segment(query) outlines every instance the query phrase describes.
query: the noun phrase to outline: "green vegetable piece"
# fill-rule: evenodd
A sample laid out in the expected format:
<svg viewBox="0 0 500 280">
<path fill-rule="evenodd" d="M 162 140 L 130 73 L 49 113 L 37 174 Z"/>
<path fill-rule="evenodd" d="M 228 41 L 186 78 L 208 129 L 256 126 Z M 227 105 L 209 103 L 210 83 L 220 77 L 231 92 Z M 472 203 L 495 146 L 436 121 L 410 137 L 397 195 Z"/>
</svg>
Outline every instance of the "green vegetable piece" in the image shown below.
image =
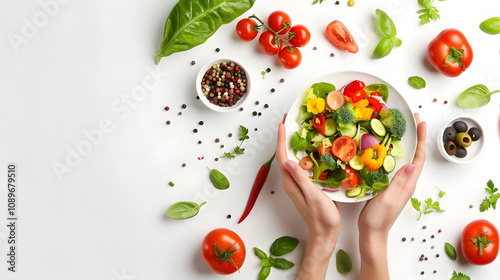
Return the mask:
<svg viewBox="0 0 500 280">
<path fill-rule="evenodd" d="M 261 259 L 261 260 L 266 259 L 268 258 L 267 254 L 263 251 L 256 247 L 254 247 L 255 255 Z"/>
<path fill-rule="evenodd" d="M 198 214 L 199 210 L 206 202 L 201 202 L 203 203 L 199 204 L 192 202 L 185 201 L 181 201 L 173 204 L 169 207 L 166 214 L 169 218 L 179 220 L 185 219 L 193 217 Z"/>
<path fill-rule="evenodd" d="M 377 59 L 382 58 L 388 55 L 392 51 L 394 44 L 399 47 L 403 42 L 398 38 L 396 38 L 397 32 L 396 28 L 392 20 L 386 13 L 381 10 L 377 9 L 376 11 L 377 21 L 377 30 L 381 35 L 383 37 L 379 43 L 376 47 L 372 54 L 372 58 Z"/>
<path fill-rule="evenodd" d="M 392 38 L 388 37 L 386 37 L 382 39 L 376 47 L 372 54 L 372 58 L 377 59 L 378 59 L 382 58 L 386 56 L 392 51 L 394 42 L 393 42 Z"/>
<path fill-rule="evenodd" d="M 421 14 L 419 17 L 421 21 L 420 22 L 421 26 L 422 25 L 429 23 L 431 19 L 436 19 L 434 20 L 440 19 L 439 10 L 431 5 L 435 1 L 433 0 L 419 0 L 418 2 L 424 9 L 419 10 L 418 9 L 417 14 Z M 445 1 L 443 0 L 438 0 L 441 1 Z"/>
<path fill-rule="evenodd" d="M 170 180 L 169 185 L 173 187 L 174 186 L 176 185 L 171 181 Z"/>
<path fill-rule="evenodd" d="M 396 140 L 401 140 L 404 135 L 406 131 L 406 120 L 404 116 L 399 109 L 393 108 L 389 108 L 388 111 L 387 115 L 383 118 L 380 120 L 391 134 L 391 137 Z"/>
<path fill-rule="evenodd" d="M 210 171 L 210 178 L 215 188 L 222 190 L 224 189 L 228 189 L 230 185 L 228 179 L 219 171 L 215 169 L 212 169 L 208 168 Z"/>
<path fill-rule="evenodd" d="M 458 96 L 457 100 L 457 104 L 462 107 L 467 108 L 478 108 L 484 106 L 489 103 L 491 95 L 494 93 L 500 92 L 500 90 L 498 90 L 491 92 L 489 90 L 485 85 L 479 84 L 467 89 Z"/>
<path fill-rule="evenodd" d="M 492 17 L 482 22 L 479 27 L 484 32 L 491 35 L 495 35 L 500 34 L 500 17 Z"/>
<path fill-rule="evenodd" d="M 442 189 L 440 189 L 436 187 L 435 188 L 439 190 L 439 197 L 441 198 L 445 196 L 446 194 L 446 192 L 441 190 Z"/>
<path fill-rule="evenodd" d="M 445 246 L 445 250 L 447 254 L 451 259 L 456 260 L 457 256 L 457 254 L 455 248 L 449 243 L 445 242 L 444 244 Z"/>
<path fill-rule="evenodd" d="M 209 1 L 201 0 L 179 0 L 170 13 L 166 21 L 162 43 L 159 53 L 154 55 L 158 56 L 156 63 L 158 64 L 162 58 L 177 52 L 188 50 L 203 43 L 215 33 L 221 25 L 229 23 L 250 9 L 256 0 L 213 0 Z"/>
<path fill-rule="evenodd" d="M 336 90 L 336 87 L 332 84 L 324 82 L 319 82 L 321 83 L 316 83 L 311 86 L 311 88 L 316 96 L 319 98 L 327 99 L 326 98 L 329 93 Z"/>
<path fill-rule="evenodd" d="M 272 255 L 277 256 L 281 256 L 288 253 L 292 252 L 297 246 L 299 242 L 298 239 L 291 237 L 288 236 L 284 236 L 277 239 L 272 243 L 270 251 Z"/>
<path fill-rule="evenodd" d="M 394 38 L 396 36 L 397 32 L 396 28 L 393 21 L 392 20 L 385 12 L 379 9 L 376 10 L 377 24 L 378 30 L 379 30 L 381 34 L 385 37 L 390 37 Z"/>
<path fill-rule="evenodd" d="M 298 132 L 295 132 L 291 140 L 290 148 L 297 151 L 305 151 L 310 145 L 310 141 L 311 141 L 309 133 L 307 135 L 306 133 L 306 138 L 302 138 Z"/>
<path fill-rule="evenodd" d="M 489 196 L 486 196 L 480 206 L 480 212 L 483 212 L 487 210 L 491 207 L 495 210 L 496 210 L 496 206 L 497 202 L 500 197 L 500 193 L 498 193 L 498 188 L 495 188 L 492 180 L 487 181 L 487 186 L 485 189 Z"/>
<path fill-rule="evenodd" d="M 450 280 L 470 280 L 472 279 L 468 276 L 460 272 L 458 273 L 454 271 L 453 270 L 452 277 Z"/>
<path fill-rule="evenodd" d="M 259 273 L 258 280 L 263 280 L 267 279 L 268 275 L 269 276 L 271 268 L 270 266 L 263 266 L 260 271 Z"/>
<path fill-rule="evenodd" d="M 344 124 L 346 123 L 350 123 L 354 124 L 357 120 L 357 116 L 352 103 L 350 102 L 346 102 L 342 107 L 338 109 L 333 112 L 332 117 L 338 125 Z"/>
<path fill-rule="evenodd" d="M 284 270 L 291 269 L 293 266 L 294 268 L 294 263 L 291 262 L 283 258 L 277 258 L 275 259 L 275 263 L 273 266 L 278 269 Z"/>
<path fill-rule="evenodd" d="M 336 258 L 336 262 L 337 268 L 341 273 L 345 274 L 349 273 L 352 269 L 352 262 L 350 257 L 348 253 L 341 249 L 337 252 Z"/>
<path fill-rule="evenodd" d="M 424 201 L 425 205 L 425 209 L 421 209 L 422 203 L 416 199 L 415 198 L 411 198 L 411 204 L 413 208 L 419 212 L 419 217 L 418 215 L 417 221 L 422 217 L 420 216 L 425 215 L 435 212 L 432 210 L 435 210 L 441 212 L 445 212 L 445 210 L 441 209 L 440 206 L 439 202 L 435 201 L 435 202 L 430 198 Z"/>
<path fill-rule="evenodd" d="M 416 89 L 421 89 L 426 87 L 426 81 L 422 78 L 418 76 L 413 76 L 408 79 L 408 84 Z"/>
<path fill-rule="evenodd" d="M 446 65 L 447 62 L 456 63 L 458 63 L 463 70 L 465 71 L 465 67 L 464 67 L 462 58 L 463 56 L 464 50 L 455 48 L 456 47 L 451 47 L 449 53 L 445 59 L 443 65 Z"/>
<path fill-rule="evenodd" d="M 297 125 L 301 125 L 307 121 L 312 119 L 314 116 L 313 114 L 307 111 L 307 109 L 306 105 L 302 105 L 299 109 L 299 114 L 296 120 Z"/>
<path fill-rule="evenodd" d="M 386 102 L 388 101 L 389 93 L 389 91 L 387 85 L 383 84 L 371 84 L 367 86 L 363 89 L 369 94 L 370 94 L 374 92 L 379 92 L 380 97 L 382 97 L 383 101 Z"/>
</svg>

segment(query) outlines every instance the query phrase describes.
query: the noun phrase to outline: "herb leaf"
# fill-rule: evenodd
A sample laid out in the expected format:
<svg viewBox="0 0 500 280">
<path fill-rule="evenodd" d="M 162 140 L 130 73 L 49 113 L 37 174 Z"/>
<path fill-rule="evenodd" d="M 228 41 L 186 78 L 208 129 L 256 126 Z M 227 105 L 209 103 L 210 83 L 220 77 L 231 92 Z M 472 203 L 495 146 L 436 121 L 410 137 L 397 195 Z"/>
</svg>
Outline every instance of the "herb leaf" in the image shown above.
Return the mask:
<svg viewBox="0 0 500 280">
<path fill-rule="evenodd" d="M 472 279 L 468 276 L 460 272 L 458 273 L 454 271 L 453 270 L 452 277 L 450 280 L 469 280 Z"/>
<path fill-rule="evenodd" d="M 352 262 L 350 257 L 348 253 L 341 249 L 337 252 L 336 258 L 336 262 L 337 268 L 341 273 L 345 274 L 351 271 L 352 269 Z"/>
<path fill-rule="evenodd" d="M 396 38 L 397 32 L 396 28 L 392 19 L 383 11 L 378 9 L 376 10 L 377 22 L 377 27 L 378 33 L 382 34 L 382 38 L 374 50 L 372 54 L 372 58 L 377 59 L 382 58 L 388 55 L 392 51 L 394 44 L 399 47 L 402 43 L 401 39 Z"/>
<path fill-rule="evenodd" d="M 487 181 L 487 186 L 485 189 L 489 196 L 486 196 L 480 206 L 480 212 L 483 212 L 487 210 L 491 207 L 495 210 L 496 210 L 496 206 L 497 202 L 500 197 L 500 193 L 498 193 L 498 188 L 495 188 L 492 180 Z"/>
<path fill-rule="evenodd" d="M 446 192 L 445 192 L 440 189 L 436 187 L 435 188 L 439 190 L 439 197 L 441 198 L 445 196 L 446 194 Z"/>
<path fill-rule="evenodd" d="M 194 203 L 196 202 L 181 201 L 173 204 L 169 207 L 166 214 L 169 218 L 179 220 L 185 219 L 193 217 L 197 214 L 198 214 L 199 210 L 206 202 L 202 202 L 201 204 Z"/>
<path fill-rule="evenodd" d="M 447 254 L 451 259 L 456 260 L 457 256 L 455 248 L 449 243 L 445 242 L 444 244 L 445 246 L 445 250 Z"/>
<path fill-rule="evenodd" d="M 490 98 L 493 93 L 500 92 L 500 90 L 498 90 L 491 92 L 489 90 L 485 85 L 479 84 L 467 89 L 458 96 L 457 101 L 458 105 L 465 108 L 478 108 L 484 106 L 490 102 Z"/>
<path fill-rule="evenodd" d="M 381 40 L 374 50 L 372 54 L 372 58 L 377 59 L 383 58 L 384 57 L 388 55 L 392 51 L 394 43 L 391 37 L 386 37 L 382 39 Z"/>
<path fill-rule="evenodd" d="M 425 203 L 425 209 L 421 209 L 422 203 L 416 199 L 415 198 L 411 198 L 411 202 L 412 206 L 415 210 L 419 212 L 419 217 L 418 215 L 417 222 L 421 217 L 422 215 L 426 215 L 434 212 L 434 210 L 441 212 L 443 212 L 446 210 L 441 209 L 438 201 L 433 202 L 432 198 L 429 198 L 423 202 Z"/>
<path fill-rule="evenodd" d="M 408 82 L 410 86 L 414 87 L 416 89 L 421 89 L 426 87 L 426 81 L 422 78 L 418 76 L 413 76 L 409 78 L 408 77 Z"/>
<path fill-rule="evenodd" d="M 479 27 L 480 27 L 481 30 L 486 33 L 492 35 L 500 34 L 500 17 L 492 17 L 482 22 Z"/>
<path fill-rule="evenodd" d="M 247 128 L 241 125 L 239 125 L 239 133 L 240 135 L 239 140 L 241 141 L 239 145 L 234 147 L 232 152 L 225 152 L 223 156 L 219 157 L 222 158 L 226 158 L 231 159 L 235 158 L 235 155 L 243 155 L 245 150 L 244 148 L 241 148 L 242 145 L 245 140 L 249 139 L 248 133 L 249 131 Z"/>
<path fill-rule="evenodd" d="M 249 132 L 248 128 L 245 127 L 241 125 L 239 125 L 240 132 L 240 136 L 239 140 L 242 141 L 247 140 L 245 139 L 249 139 L 248 132 Z"/>
<path fill-rule="evenodd" d="M 297 246 L 299 242 L 298 239 L 291 237 L 287 236 L 283 236 L 275 240 L 271 246 L 270 251 L 272 255 L 277 256 L 281 256 L 288 253 L 292 252 Z"/>
<path fill-rule="evenodd" d="M 272 265 L 278 269 L 284 270 L 291 269 L 293 266 L 294 268 L 294 263 L 291 262 L 283 258 L 276 258 L 275 261 L 275 265 Z"/>
<path fill-rule="evenodd" d="M 256 256 L 260 258 L 261 260 L 263 259 L 267 259 L 268 257 L 265 252 L 256 247 L 254 247 L 254 249 Z"/>
<path fill-rule="evenodd" d="M 301 137 L 299 133 L 297 132 L 295 132 L 292 137 L 290 145 L 290 148 L 297 151 L 305 151 L 310 145 L 310 137 L 309 133 L 307 133 L 305 138 Z"/>
<path fill-rule="evenodd" d="M 382 35 L 386 37 L 390 37 L 394 38 L 396 35 L 397 31 L 393 21 L 392 20 L 385 12 L 379 9 L 376 10 L 377 22 L 377 26 Z"/>
<path fill-rule="evenodd" d="M 439 10 L 433 6 L 432 7 L 432 3 L 435 1 L 433 0 L 419 0 L 418 3 L 424 8 L 417 11 L 417 14 L 420 14 L 419 19 L 421 20 L 420 23 L 422 25 L 429 23 L 431 19 L 435 20 L 440 19 Z M 438 0 L 441 1 L 445 1 L 443 0 Z"/>
<path fill-rule="evenodd" d="M 220 189 L 225 189 L 229 188 L 230 185 L 228 180 L 226 176 L 225 176 L 219 171 L 215 169 L 210 169 L 209 167 L 210 173 L 210 178 L 215 188 Z"/>
<path fill-rule="evenodd" d="M 271 267 L 267 266 L 263 266 L 260 271 L 258 278 L 258 280 L 264 280 L 268 278 L 266 277 L 268 277 L 270 273 Z"/>
</svg>

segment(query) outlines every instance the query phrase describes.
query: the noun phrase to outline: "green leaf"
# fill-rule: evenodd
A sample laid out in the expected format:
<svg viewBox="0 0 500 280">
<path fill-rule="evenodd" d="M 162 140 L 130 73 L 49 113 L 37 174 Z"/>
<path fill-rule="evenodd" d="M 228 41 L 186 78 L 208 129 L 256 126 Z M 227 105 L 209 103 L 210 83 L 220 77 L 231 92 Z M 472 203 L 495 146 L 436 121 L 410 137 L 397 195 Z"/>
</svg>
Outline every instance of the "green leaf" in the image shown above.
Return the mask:
<svg viewBox="0 0 500 280">
<path fill-rule="evenodd" d="M 492 35 L 500 34 L 500 17 L 492 17 L 482 22 L 479 27 L 480 27 L 481 30 L 486 33 Z"/>
<path fill-rule="evenodd" d="M 426 87 L 426 81 L 422 78 L 418 76 L 413 76 L 409 78 L 408 77 L 408 82 L 410 86 L 414 87 L 416 89 L 421 89 Z"/>
<path fill-rule="evenodd" d="M 393 38 L 392 40 L 394 44 L 398 47 L 400 47 L 402 43 L 402 40 L 398 38 Z"/>
<path fill-rule="evenodd" d="M 421 6 L 425 8 L 429 8 L 431 6 L 432 0 L 418 0 L 418 2 Z"/>
<path fill-rule="evenodd" d="M 268 277 L 270 273 L 271 267 L 267 266 L 263 267 L 262 267 L 259 273 L 258 280 L 264 280 L 268 278 L 266 277 Z"/>
<path fill-rule="evenodd" d="M 372 58 L 377 59 L 379 59 L 384 57 L 388 55 L 392 50 L 394 45 L 393 38 L 389 37 L 384 37 L 379 43 L 374 50 L 372 54 Z"/>
<path fill-rule="evenodd" d="M 444 244 L 445 246 L 445 250 L 447 254 L 451 259 L 456 260 L 457 256 L 457 254 L 455 248 L 449 243 L 445 242 Z"/>
<path fill-rule="evenodd" d="M 160 50 L 156 55 L 158 56 L 156 63 L 158 64 L 162 57 L 165 57 L 177 52 L 188 50 L 203 43 L 215 33 L 222 24 L 230 23 L 252 7 L 256 0 L 212 0 L 208 1 L 202 0 L 179 0 L 172 9 L 166 21 L 163 38 Z"/>
<path fill-rule="evenodd" d="M 215 188 L 220 189 L 228 189 L 230 185 L 228 179 L 219 171 L 215 169 L 210 169 L 210 178 Z"/>
<path fill-rule="evenodd" d="M 306 138 L 302 138 L 298 132 L 295 132 L 292 137 L 291 141 L 290 146 L 291 149 L 299 151 L 304 151 L 308 149 L 310 145 L 310 135 L 308 134 L 307 133 Z"/>
<path fill-rule="evenodd" d="M 386 102 L 388 101 L 389 93 L 389 91 L 387 85 L 383 84 L 371 84 L 367 86 L 363 89 L 369 94 L 370 94 L 374 92 L 379 92 L 380 97 L 382 97 L 383 101 Z"/>
<path fill-rule="evenodd" d="M 450 280 L 469 280 L 472 279 L 468 276 L 460 272 L 458 273 L 454 271 L 453 270 L 452 277 Z"/>
<path fill-rule="evenodd" d="M 420 23 L 422 25 L 429 23 L 431 19 L 436 19 L 434 20 L 440 19 L 439 10 L 436 8 L 432 6 L 432 4 L 433 0 L 426 0 L 424 1 L 419 1 L 419 4 L 425 9 L 418 10 L 416 14 L 420 14 L 419 19 L 421 20 Z"/>
<path fill-rule="evenodd" d="M 494 191 L 498 191 L 496 190 L 498 189 L 494 188 L 494 182 L 493 184 L 492 180 L 489 180 L 487 183 L 487 187 L 492 190 Z"/>
<path fill-rule="evenodd" d="M 417 200 L 418 199 L 412 197 L 411 200 L 411 204 L 412 206 L 415 210 L 420 212 L 421 210 L 420 211 L 421 202 Z"/>
<path fill-rule="evenodd" d="M 332 84 L 324 82 L 319 82 L 321 83 L 316 83 L 311 86 L 311 90 L 312 89 L 314 94 L 319 98 L 327 99 L 326 98 L 329 93 L 336 90 L 336 87 Z"/>
<path fill-rule="evenodd" d="M 284 270 L 291 269 L 293 266 L 294 268 L 294 263 L 291 262 L 283 258 L 276 258 L 275 260 L 276 262 L 274 266 L 275 267 L 278 269 Z"/>
<path fill-rule="evenodd" d="M 168 218 L 179 220 L 185 219 L 193 217 L 197 214 L 198 214 L 199 210 L 206 202 L 202 202 L 201 204 L 194 203 L 196 202 L 181 201 L 173 204 L 169 207 L 166 214 Z"/>
<path fill-rule="evenodd" d="M 297 125 L 301 125 L 305 122 L 313 118 L 314 116 L 313 114 L 307 111 L 307 107 L 306 105 L 302 105 L 299 109 L 299 114 L 296 120 Z"/>
<path fill-rule="evenodd" d="M 336 258 L 336 262 L 337 268 L 341 273 L 345 274 L 351 271 L 352 269 L 352 262 L 350 257 L 348 253 L 341 249 L 337 252 Z"/>
<path fill-rule="evenodd" d="M 266 259 L 268 258 L 267 254 L 263 251 L 256 247 L 254 247 L 255 255 L 261 259 L 262 261 L 262 259 Z"/>
<path fill-rule="evenodd" d="M 270 250 L 271 254 L 275 256 L 281 256 L 288 253 L 292 252 L 297 246 L 299 242 L 298 239 L 291 237 L 287 236 L 283 236 L 275 240 L 272 244 Z"/>
<path fill-rule="evenodd" d="M 239 140 L 241 141 L 245 141 L 243 140 L 249 139 L 248 133 L 249 131 L 247 128 L 242 125 L 239 125 L 239 130 L 240 136 Z"/>
<path fill-rule="evenodd" d="M 444 64 L 442 65 L 447 66 L 446 63 L 449 62 L 453 64 L 454 63 L 458 63 L 463 70 L 465 70 L 462 59 L 464 51 L 463 49 L 458 49 L 454 47 L 451 47 L 449 53 L 445 59 Z"/>
<path fill-rule="evenodd" d="M 260 264 L 260 266 L 266 267 L 270 267 L 271 266 L 270 259 L 268 258 L 263 258 L 265 259 L 261 259 Z"/>
<path fill-rule="evenodd" d="M 223 156 L 220 157 L 222 158 L 226 158 L 231 159 L 235 158 L 234 154 L 229 152 L 225 152 Z"/>
<path fill-rule="evenodd" d="M 483 201 L 480 206 L 480 212 L 484 212 L 490 208 L 490 202 L 488 198 L 489 197 L 485 197 Z"/>
<path fill-rule="evenodd" d="M 396 28 L 393 21 L 392 20 L 385 12 L 379 9 L 376 10 L 377 24 L 378 29 L 385 37 L 389 37 L 393 38 L 396 36 L 397 32 Z"/>
<path fill-rule="evenodd" d="M 489 90 L 485 85 L 478 84 L 467 89 L 458 96 L 457 101 L 458 105 L 465 108 L 478 108 L 484 106 L 490 102 L 490 96 L 494 93 L 499 92 L 499 90 L 491 92 Z"/>
<path fill-rule="evenodd" d="M 233 153 L 237 155 L 240 155 L 244 154 L 245 148 L 241 148 L 240 146 L 237 146 L 233 148 Z"/>
<path fill-rule="evenodd" d="M 446 194 L 446 192 L 445 192 L 440 189 L 436 187 L 435 187 L 438 191 L 439 189 L 439 197 L 441 198 L 445 196 Z"/>
</svg>

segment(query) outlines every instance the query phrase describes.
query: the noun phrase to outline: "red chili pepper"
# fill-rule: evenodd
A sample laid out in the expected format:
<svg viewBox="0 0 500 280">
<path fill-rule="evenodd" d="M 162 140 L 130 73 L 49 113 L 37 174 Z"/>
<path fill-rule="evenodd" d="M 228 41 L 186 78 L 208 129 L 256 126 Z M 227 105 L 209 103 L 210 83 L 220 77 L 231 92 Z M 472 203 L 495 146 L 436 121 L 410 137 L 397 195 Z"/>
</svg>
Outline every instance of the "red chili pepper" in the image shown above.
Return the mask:
<svg viewBox="0 0 500 280">
<path fill-rule="evenodd" d="M 275 153 L 270 160 L 261 166 L 261 167 L 257 175 L 254 183 L 245 209 L 242 215 L 242 216 L 238 222 L 238 224 L 242 222 L 248 215 L 252 209 L 261 190 L 267 178 L 272 163 L 275 157 Z"/>
</svg>

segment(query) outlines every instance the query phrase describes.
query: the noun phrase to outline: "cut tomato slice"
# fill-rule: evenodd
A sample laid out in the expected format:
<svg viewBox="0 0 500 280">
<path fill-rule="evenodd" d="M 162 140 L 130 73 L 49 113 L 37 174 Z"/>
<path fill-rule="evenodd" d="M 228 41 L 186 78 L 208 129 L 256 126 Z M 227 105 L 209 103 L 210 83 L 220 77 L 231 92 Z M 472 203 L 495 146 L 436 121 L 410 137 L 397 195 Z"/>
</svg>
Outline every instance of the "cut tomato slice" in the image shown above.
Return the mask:
<svg viewBox="0 0 500 280">
<path fill-rule="evenodd" d="M 332 144 L 332 151 L 333 155 L 339 159 L 344 162 L 348 162 L 352 159 L 353 159 L 357 152 L 357 145 L 356 141 L 351 138 L 347 136 L 342 136 L 335 139 L 335 140 Z"/>
<path fill-rule="evenodd" d="M 357 53 L 359 49 L 353 37 L 349 31 L 341 21 L 335 20 L 329 24 L 326 28 L 326 34 L 328 38 L 333 44 L 339 48 L 347 51 L 351 53 Z"/>
</svg>

